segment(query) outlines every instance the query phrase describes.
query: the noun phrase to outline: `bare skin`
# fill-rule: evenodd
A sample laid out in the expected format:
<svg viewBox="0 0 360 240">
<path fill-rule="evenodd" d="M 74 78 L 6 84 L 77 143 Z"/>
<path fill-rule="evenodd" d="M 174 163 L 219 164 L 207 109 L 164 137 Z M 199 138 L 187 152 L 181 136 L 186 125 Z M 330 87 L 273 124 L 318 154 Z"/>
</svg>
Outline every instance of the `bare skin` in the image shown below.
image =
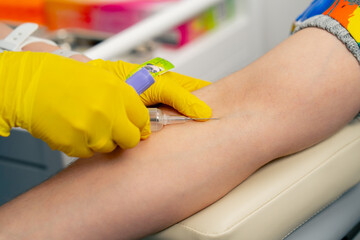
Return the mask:
<svg viewBox="0 0 360 240">
<path fill-rule="evenodd" d="M 309 28 L 294 35 L 267 54 L 246 68 L 210 86 L 196 92 L 196 95 L 212 106 L 214 117 L 221 117 L 219 121 L 195 122 L 180 125 L 168 126 L 131 150 L 119 150 L 107 155 L 100 154 L 88 159 L 81 159 L 64 171 L 48 181 L 33 189 L 0 208 L 0 239 L 137 239 L 165 228 L 201 210 L 225 195 L 260 167 L 275 159 L 307 148 L 330 136 L 347 124 L 360 111 L 360 70 L 358 62 L 334 36 L 322 30 Z"/>
</svg>

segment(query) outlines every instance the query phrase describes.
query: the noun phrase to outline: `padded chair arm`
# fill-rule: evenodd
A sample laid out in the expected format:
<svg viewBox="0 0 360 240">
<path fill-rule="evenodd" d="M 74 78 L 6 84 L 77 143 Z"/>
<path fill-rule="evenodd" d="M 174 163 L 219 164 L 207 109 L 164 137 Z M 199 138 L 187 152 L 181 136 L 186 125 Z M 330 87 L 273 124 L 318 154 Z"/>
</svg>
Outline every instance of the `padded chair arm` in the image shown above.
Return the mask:
<svg viewBox="0 0 360 240">
<path fill-rule="evenodd" d="M 360 181 L 360 120 L 354 121 L 330 138 L 308 149 L 293 155 L 273 161 L 260 169 L 223 198 L 207 208 L 183 221 L 153 236 L 146 238 L 147 240 L 164 239 L 170 240 L 215 239 L 244 239 L 248 240 L 253 239 L 263 240 L 282 239 L 303 223 L 332 202 Z"/>
</svg>

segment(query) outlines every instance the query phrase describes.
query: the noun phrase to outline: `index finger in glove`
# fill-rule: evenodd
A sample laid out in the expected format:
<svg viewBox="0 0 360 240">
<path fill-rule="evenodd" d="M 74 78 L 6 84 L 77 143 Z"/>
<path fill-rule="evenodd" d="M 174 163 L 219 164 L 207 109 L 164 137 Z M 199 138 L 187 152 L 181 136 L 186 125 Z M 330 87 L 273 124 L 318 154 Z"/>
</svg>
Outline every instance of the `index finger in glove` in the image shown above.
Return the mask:
<svg viewBox="0 0 360 240">
<path fill-rule="evenodd" d="M 156 99 L 160 102 L 173 107 L 175 109 L 181 113 L 189 117 L 194 118 L 210 118 L 212 113 L 211 109 L 206 103 L 201 100 L 184 88 L 178 84 L 174 82 L 170 83 L 170 81 L 165 88 L 159 88 L 161 92 L 154 95 L 160 97 L 160 99 Z"/>
</svg>

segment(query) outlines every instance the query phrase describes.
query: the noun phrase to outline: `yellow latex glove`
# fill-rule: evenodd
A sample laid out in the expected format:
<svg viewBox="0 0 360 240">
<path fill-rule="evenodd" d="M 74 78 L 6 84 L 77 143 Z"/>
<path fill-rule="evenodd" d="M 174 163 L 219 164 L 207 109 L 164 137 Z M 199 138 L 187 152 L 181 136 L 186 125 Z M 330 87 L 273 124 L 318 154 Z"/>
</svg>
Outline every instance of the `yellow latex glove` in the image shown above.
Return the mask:
<svg viewBox="0 0 360 240">
<path fill-rule="evenodd" d="M 211 108 L 191 93 L 191 92 L 211 84 L 209 82 L 197 79 L 173 72 L 168 72 L 155 78 L 155 83 L 141 95 L 141 99 L 146 106 L 150 106 L 155 104 L 162 103 L 171 106 L 179 112 L 191 118 L 207 118 L 211 117 Z M 114 73 L 123 81 L 125 81 L 127 76 L 135 69 L 139 66 L 138 65 L 120 61 L 113 62 L 99 59 L 88 62 L 88 63 L 102 68 Z"/>
<path fill-rule="evenodd" d="M 0 136 L 9 136 L 11 127 L 21 127 L 28 130 L 34 137 L 39 138 L 48 143 L 51 148 L 62 151 L 71 156 L 84 157 L 89 157 L 95 152 L 111 152 L 118 145 L 122 148 L 130 148 L 136 146 L 141 137 L 146 138 L 150 132 L 149 116 L 148 111 L 132 87 L 121 81 L 113 74 L 103 69 L 70 59 L 47 53 L 15 52 L 5 52 L 0 54 Z"/>
</svg>

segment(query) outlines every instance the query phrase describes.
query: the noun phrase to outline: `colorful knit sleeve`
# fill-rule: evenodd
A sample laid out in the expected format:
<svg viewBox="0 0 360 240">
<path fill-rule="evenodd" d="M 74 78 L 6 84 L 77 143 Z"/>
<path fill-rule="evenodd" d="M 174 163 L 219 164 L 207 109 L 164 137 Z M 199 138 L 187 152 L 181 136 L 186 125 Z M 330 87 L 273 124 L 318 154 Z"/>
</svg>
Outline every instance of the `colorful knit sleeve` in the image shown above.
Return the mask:
<svg viewBox="0 0 360 240">
<path fill-rule="evenodd" d="M 344 43 L 349 51 L 353 54 L 360 64 L 360 0 L 314 0 L 311 4 L 297 19 L 293 28 L 293 33 L 308 27 L 315 27 L 323 29 L 331 33 Z"/>
</svg>

